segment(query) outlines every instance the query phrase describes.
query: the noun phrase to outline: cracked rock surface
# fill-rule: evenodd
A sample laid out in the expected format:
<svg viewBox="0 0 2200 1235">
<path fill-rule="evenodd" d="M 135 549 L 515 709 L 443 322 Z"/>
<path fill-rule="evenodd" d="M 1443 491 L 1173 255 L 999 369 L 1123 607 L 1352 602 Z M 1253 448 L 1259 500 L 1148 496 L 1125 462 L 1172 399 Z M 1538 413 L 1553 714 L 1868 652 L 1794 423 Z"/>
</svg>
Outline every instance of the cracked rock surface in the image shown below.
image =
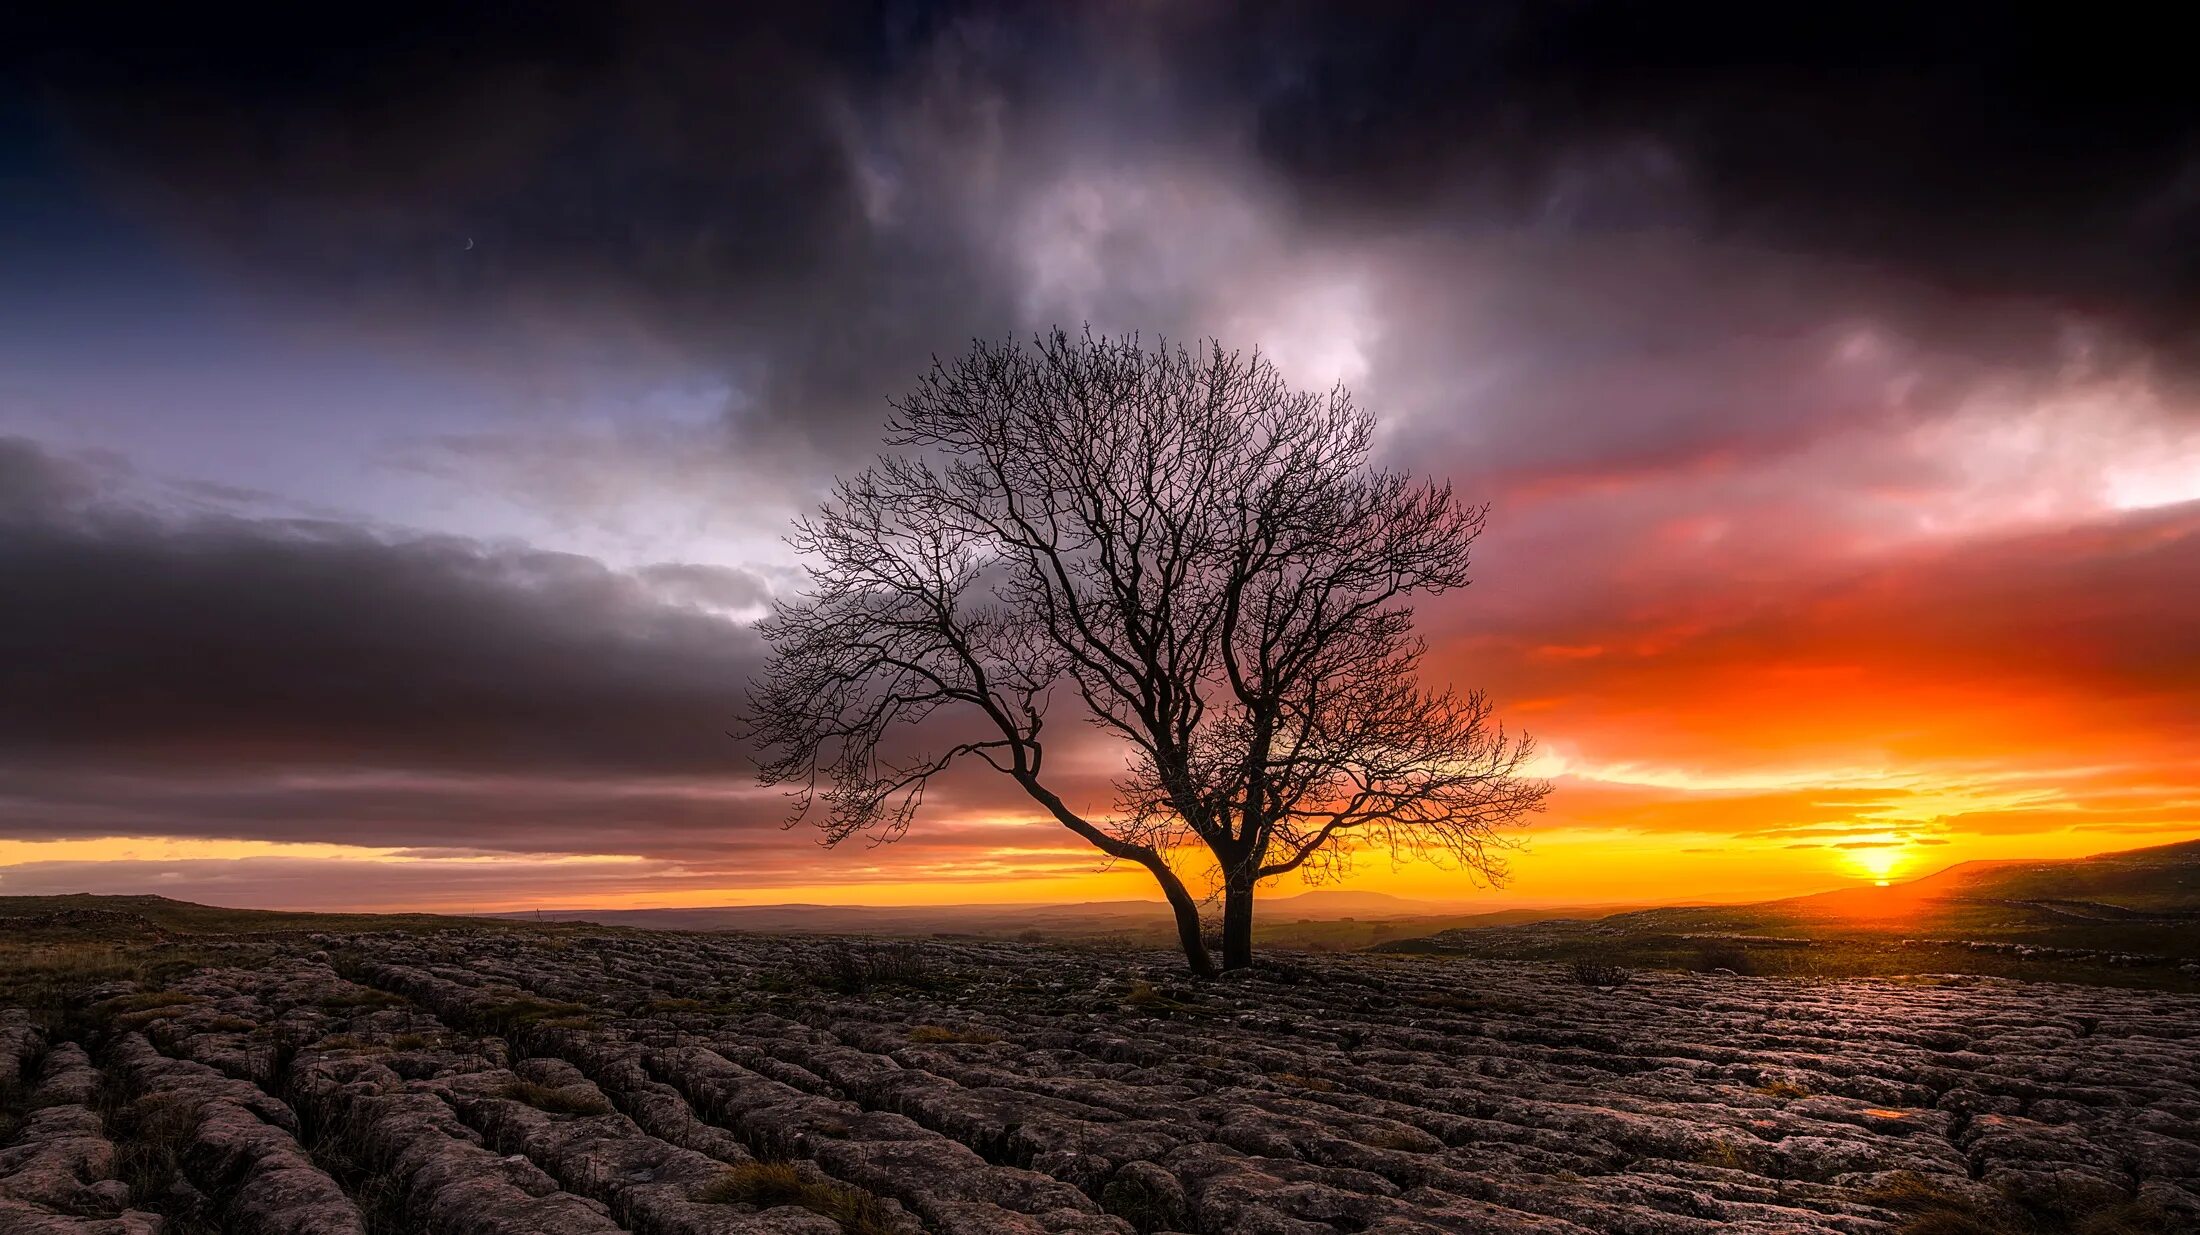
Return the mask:
<svg viewBox="0 0 2200 1235">
<path fill-rule="evenodd" d="M 1549 1235 L 1911 1231 L 1960 1213 L 1983 1230 L 2200 1230 L 2200 997 L 1971 978 L 1817 981 L 1649 973 L 1609 992 L 1575 984 L 1556 966 L 1409 956 L 1274 956 L 1248 973 L 1194 985 L 1166 955 L 960 942 L 908 943 L 584 929 L 282 936 L 151 985 L 85 991 L 64 1024 L 0 1009 L 0 1067 L 17 1078 L 0 1170 L 0 1231 L 157 1235 L 165 1229 L 265 1235 L 834 1235 L 1269 1235 L 1545 1232 Z"/>
</svg>

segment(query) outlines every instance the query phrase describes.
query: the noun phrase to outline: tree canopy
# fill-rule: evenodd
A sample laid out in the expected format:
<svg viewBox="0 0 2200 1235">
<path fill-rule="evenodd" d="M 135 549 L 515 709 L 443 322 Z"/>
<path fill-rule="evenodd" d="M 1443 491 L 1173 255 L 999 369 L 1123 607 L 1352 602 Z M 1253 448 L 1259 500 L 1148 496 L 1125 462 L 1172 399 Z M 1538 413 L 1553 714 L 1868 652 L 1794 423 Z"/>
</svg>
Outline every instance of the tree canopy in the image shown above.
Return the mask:
<svg viewBox="0 0 2200 1235">
<path fill-rule="evenodd" d="M 928 783 L 960 762 L 981 761 L 1015 782 L 1046 814 L 1108 857 L 1150 870 L 1176 913 L 1181 943 L 1195 973 L 1214 969 L 1180 862 L 1204 852 L 1223 892 L 1223 967 L 1250 963 L 1253 896 L 1260 881 L 1296 871 L 1336 875 L 1359 848 L 1448 860 L 1484 879 L 1502 878 L 1506 828 L 1540 807 L 1549 786 L 1521 773 L 1533 745 L 1499 726 L 1485 695 L 1424 686 L 1411 598 L 1462 588 L 1487 509 L 1462 502 L 1450 487 L 1373 464 L 1373 419 L 1344 390 L 1294 391 L 1268 360 L 1210 344 L 1199 350 L 1057 331 L 1030 343 L 982 343 L 931 370 L 893 409 L 887 453 L 796 526 L 793 542 L 814 564 L 812 590 L 777 606 L 762 626 L 773 656 L 750 698 L 764 782 L 791 787 L 795 818 L 817 822 L 827 840 L 900 837 L 920 812 Z M 1050 762 L 1049 716 L 1067 704 L 1124 748 L 1112 802 L 1068 801 Z"/>
</svg>

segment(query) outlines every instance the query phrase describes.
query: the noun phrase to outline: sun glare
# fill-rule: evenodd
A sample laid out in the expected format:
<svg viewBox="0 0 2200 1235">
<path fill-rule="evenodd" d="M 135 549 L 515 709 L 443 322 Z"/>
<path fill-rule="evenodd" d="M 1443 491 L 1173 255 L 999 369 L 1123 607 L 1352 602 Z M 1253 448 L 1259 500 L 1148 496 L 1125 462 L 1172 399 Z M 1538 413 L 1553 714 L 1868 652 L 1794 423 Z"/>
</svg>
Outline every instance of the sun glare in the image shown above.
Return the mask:
<svg viewBox="0 0 2200 1235">
<path fill-rule="evenodd" d="M 1856 873 L 1871 880 L 1877 886 L 1889 886 L 1898 872 L 1907 865 L 1910 855 L 1907 847 L 1891 841 L 1885 844 L 1845 851 L 1844 861 Z"/>
</svg>

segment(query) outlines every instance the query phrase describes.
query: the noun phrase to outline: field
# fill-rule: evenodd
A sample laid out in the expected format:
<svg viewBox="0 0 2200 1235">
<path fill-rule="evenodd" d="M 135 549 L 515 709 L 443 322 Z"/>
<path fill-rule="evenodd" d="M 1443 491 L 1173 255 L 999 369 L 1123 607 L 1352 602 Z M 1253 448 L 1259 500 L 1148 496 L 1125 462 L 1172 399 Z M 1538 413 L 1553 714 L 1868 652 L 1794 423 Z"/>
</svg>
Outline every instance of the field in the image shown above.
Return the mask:
<svg viewBox="0 0 2200 1235">
<path fill-rule="evenodd" d="M 1442 930 L 1425 938 L 1377 943 L 1378 949 L 1501 959 L 1621 964 L 1626 966 L 1817 978 L 1951 973 L 2200 992 L 2200 843 L 2189 842 L 2064 861 L 1969 863 L 1895 886 L 1858 888 L 1750 905 L 1649 909 L 1594 918 Z"/>
<path fill-rule="evenodd" d="M 385 930 L 353 919 L 291 930 L 280 916 L 233 918 L 217 930 L 62 906 L 9 931 L 0 1016 L 0 1231 L 113 1235 L 582 1235 L 915 1235 L 1436 1233 L 2088 1232 L 2092 1235 L 2200 1229 L 2200 997 L 2159 991 L 2020 983 L 1971 976 L 1833 981 L 1636 972 L 1448 956 L 1275 954 L 1253 972 L 1195 986 L 1166 953 L 987 942 L 895 942 L 411 920 Z"/>
</svg>

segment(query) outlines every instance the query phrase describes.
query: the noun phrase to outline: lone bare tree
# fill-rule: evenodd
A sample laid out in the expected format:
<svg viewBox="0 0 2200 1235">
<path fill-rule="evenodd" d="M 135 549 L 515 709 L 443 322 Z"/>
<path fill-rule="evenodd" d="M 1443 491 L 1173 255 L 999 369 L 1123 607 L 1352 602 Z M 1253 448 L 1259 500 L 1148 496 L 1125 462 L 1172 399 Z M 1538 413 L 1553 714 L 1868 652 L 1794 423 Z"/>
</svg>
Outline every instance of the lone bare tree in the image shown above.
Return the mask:
<svg viewBox="0 0 2200 1235">
<path fill-rule="evenodd" d="M 891 841 L 906 832 L 931 780 L 963 760 L 983 760 L 1100 853 L 1150 870 L 1174 911 L 1183 949 L 1195 974 L 1214 973 L 1194 897 L 1176 865 L 1205 847 L 1223 890 L 1223 968 L 1250 963 L 1255 886 L 1292 871 L 1338 874 L 1354 847 L 1383 846 L 1395 856 L 1445 856 L 1491 880 L 1502 878 L 1503 827 L 1539 808 L 1549 786 L 1519 774 L 1532 746 L 1496 724 L 1483 694 L 1423 689 L 1417 676 L 1424 649 L 1405 598 L 1466 586 L 1469 551 L 1487 512 L 1458 501 L 1450 488 L 1371 466 L 1372 419 L 1342 391 L 1294 392 L 1266 360 L 1209 345 L 1200 352 L 1057 331 L 1028 345 L 980 343 L 893 405 L 888 455 L 849 481 L 792 538 L 817 563 L 813 590 L 778 607 L 762 627 L 774 655 L 750 700 L 764 783 L 791 785 L 795 819 L 815 818 L 830 844 L 860 833 Z M 1088 722 L 1124 743 L 1126 763 L 1106 812 L 1067 799 L 1043 732 L 1051 701 L 1073 694 Z M 896 731 L 922 721 L 934 746 L 907 754 Z"/>
</svg>

